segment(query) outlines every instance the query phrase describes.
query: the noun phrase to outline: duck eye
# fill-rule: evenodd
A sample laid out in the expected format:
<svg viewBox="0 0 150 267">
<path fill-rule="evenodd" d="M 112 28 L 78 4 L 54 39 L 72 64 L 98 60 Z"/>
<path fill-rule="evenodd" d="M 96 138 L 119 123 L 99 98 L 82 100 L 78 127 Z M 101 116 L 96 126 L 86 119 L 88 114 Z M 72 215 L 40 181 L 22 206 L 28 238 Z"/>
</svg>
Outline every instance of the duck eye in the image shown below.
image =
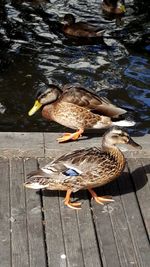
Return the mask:
<svg viewBox="0 0 150 267">
<path fill-rule="evenodd" d="M 44 91 L 42 91 L 41 89 L 37 91 L 36 95 L 36 99 L 41 99 L 41 97 L 45 94 Z"/>
<path fill-rule="evenodd" d="M 118 138 L 120 136 L 118 135 L 113 135 L 113 138 Z"/>
<path fill-rule="evenodd" d="M 36 96 L 37 99 L 40 97 L 41 93 L 40 91 L 37 91 Z"/>
<path fill-rule="evenodd" d="M 127 136 L 123 139 L 128 143 L 129 139 Z"/>
</svg>

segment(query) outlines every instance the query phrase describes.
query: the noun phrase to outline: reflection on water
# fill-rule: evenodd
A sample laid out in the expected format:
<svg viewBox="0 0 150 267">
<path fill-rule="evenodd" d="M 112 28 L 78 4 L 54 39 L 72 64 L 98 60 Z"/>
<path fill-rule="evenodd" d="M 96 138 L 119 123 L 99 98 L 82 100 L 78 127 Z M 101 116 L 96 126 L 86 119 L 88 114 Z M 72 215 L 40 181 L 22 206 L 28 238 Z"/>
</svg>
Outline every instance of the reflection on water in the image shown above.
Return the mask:
<svg viewBox="0 0 150 267">
<path fill-rule="evenodd" d="M 148 59 L 143 58 L 138 56 L 130 56 L 129 59 L 129 66 L 125 69 L 124 74 L 128 77 L 148 85 L 150 85 L 150 64 L 148 64 Z"/>
<path fill-rule="evenodd" d="M 26 114 L 33 104 L 35 93 L 42 87 L 47 87 L 47 83 L 55 83 L 60 86 L 66 83 L 80 83 L 85 87 L 91 88 L 99 94 L 107 97 L 115 103 L 129 110 L 129 116 L 133 116 L 138 123 L 136 127 L 130 131 L 140 134 L 150 132 L 150 74 L 149 49 L 150 43 L 149 34 L 150 26 L 149 19 L 147 14 L 135 15 L 133 7 L 133 1 L 126 1 L 127 13 L 123 19 L 124 25 L 118 28 L 115 20 L 109 20 L 103 17 L 100 7 L 100 0 L 91 1 L 87 0 L 39 1 L 12 1 L 2 1 L 0 12 L 0 62 L 1 66 L 0 87 L 0 131 L 62 131 L 63 127 L 52 122 L 50 123 L 41 118 L 40 112 L 31 118 Z M 105 29 L 105 44 L 97 42 L 94 44 L 89 43 L 88 45 L 78 44 L 73 40 L 67 39 L 62 33 L 60 29 L 60 20 L 67 12 L 73 13 L 78 20 L 84 20 Z"/>
</svg>

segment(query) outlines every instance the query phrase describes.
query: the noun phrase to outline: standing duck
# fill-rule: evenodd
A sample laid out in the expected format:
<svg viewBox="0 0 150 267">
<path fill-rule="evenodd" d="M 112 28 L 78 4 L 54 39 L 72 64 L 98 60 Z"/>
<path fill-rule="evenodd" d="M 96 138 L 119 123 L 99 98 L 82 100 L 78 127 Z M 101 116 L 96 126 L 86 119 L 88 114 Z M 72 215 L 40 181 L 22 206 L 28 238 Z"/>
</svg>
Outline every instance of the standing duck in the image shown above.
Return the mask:
<svg viewBox="0 0 150 267">
<path fill-rule="evenodd" d="M 115 146 L 118 144 L 129 144 L 140 149 L 141 149 L 141 146 L 134 142 L 132 138 L 126 132 L 115 126 L 108 130 L 104 135 L 102 139 L 102 148 L 96 147 L 85 149 L 78 150 L 68 154 L 66 154 L 54 160 L 42 168 L 29 174 L 27 180 L 24 184 L 25 187 L 33 189 L 63 190 L 67 191 L 66 196 L 64 202 L 67 206 L 73 209 L 77 209 L 81 208 L 81 203 L 77 202 L 71 202 L 70 199 L 71 193 L 80 190 L 84 189 L 88 189 L 94 199 L 97 203 L 102 204 L 109 201 L 114 201 L 109 197 L 101 197 L 96 194 L 92 188 L 98 187 L 106 184 L 116 179 L 122 173 L 125 166 L 125 158 L 122 152 Z"/>
<path fill-rule="evenodd" d="M 62 24 L 63 24 L 62 29 L 63 33 L 67 35 L 67 36 L 74 37 L 92 38 L 93 37 L 102 37 L 104 32 L 104 30 L 103 30 L 98 27 L 94 26 L 82 21 L 76 22 L 75 19 L 74 15 L 70 14 L 66 14 L 64 17 Z"/>
<path fill-rule="evenodd" d="M 66 85 L 61 89 L 52 83 L 47 90 L 41 93 L 40 91 L 38 95 L 34 105 L 28 114 L 31 116 L 39 109 L 42 107 L 42 116 L 47 119 L 53 121 L 72 129 L 76 129 L 76 133 L 66 133 L 61 137 L 57 139 L 60 142 L 71 140 L 77 140 L 86 129 L 99 129 L 108 128 L 113 125 L 124 126 L 128 127 L 132 126 L 136 123 L 132 121 L 123 120 L 119 120 L 119 116 L 125 113 L 125 110 L 115 106 L 111 103 L 105 98 L 99 97 L 95 94 L 85 89 L 80 86 Z M 118 118 L 117 121 L 112 121 L 111 117 L 112 118 Z"/>
</svg>

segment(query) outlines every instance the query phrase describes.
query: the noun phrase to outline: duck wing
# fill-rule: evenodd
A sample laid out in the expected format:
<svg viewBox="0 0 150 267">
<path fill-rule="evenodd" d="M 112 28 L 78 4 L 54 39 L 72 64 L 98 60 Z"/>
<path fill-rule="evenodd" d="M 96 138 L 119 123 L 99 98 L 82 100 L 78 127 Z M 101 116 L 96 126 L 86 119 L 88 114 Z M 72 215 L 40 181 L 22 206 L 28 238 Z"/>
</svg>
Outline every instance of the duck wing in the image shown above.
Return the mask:
<svg viewBox="0 0 150 267">
<path fill-rule="evenodd" d="M 26 187 L 31 187 L 30 185 L 32 184 L 32 188 L 37 189 L 42 188 L 46 188 L 53 190 L 67 190 L 68 187 L 72 188 L 73 191 L 77 191 L 82 188 L 85 188 L 90 182 L 92 175 L 96 178 L 95 179 L 100 177 L 100 170 L 97 174 L 97 167 L 103 166 L 103 159 L 106 161 L 107 153 L 103 152 L 98 148 L 94 147 L 94 148 L 85 149 L 74 151 L 76 152 L 66 154 L 55 160 L 54 160 L 42 168 L 37 171 L 32 172 L 28 175 L 27 180 L 25 184 Z"/>
<path fill-rule="evenodd" d="M 76 37 L 90 38 L 93 37 L 102 37 L 105 30 L 103 30 L 99 28 L 88 24 L 83 22 L 79 22 L 69 25 L 64 25 L 63 27 L 63 31 L 68 35 Z"/>
<path fill-rule="evenodd" d="M 79 85 L 70 85 L 68 84 L 63 87 L 63 93 L 61 97 L 61 99 L 65 102 L 73 103 L 73 104 L 84 107 L 93 111 L 95 111 L 102 115 L 106 115 L 105 116 L 117 118 L 118 116 L 123 114 L 126 113 L 126 110 L 122 109 L 123 108 L 118 107 L 110 102 L 107 98 L 101 97 L 98 96 L 91 91 L 84 88 Z"/>
<path fill-rule="evenodd" d="M 94 33 L 98 32 L 103 31 L 101 28 L 93 25 L 87 24 L 89 23 L 81 22 L 77 22 L 73 25 L 77 28 L 79 28 L 86 31 L 91 32 L 96 32 Z"/>
<path fill-rule="evenodd" d="M 71 152 L 63 155 L 57 159 L 55 159 L 50 163 L 46 165 L 46 166 L 42 168 L 42 171 L 44 171 L 48 173 L 48 170 L 52 171 L 54 173 L 56 172 L 57 174 L 61 172 L 62 173 L 66 173 L 67 171 L 72 169 L 72 174 L 76 176 L 79 175 L 84 172 L 88 168 L 85 166 L 87 163 L 92 164 L 95 160 L 95 158 L 98 158 L 105 153 L 98 148 L 94 147 L 92 148 L 82 149 Z M 69 171 L 68 174 L 69 176 Z"/>
</svg>

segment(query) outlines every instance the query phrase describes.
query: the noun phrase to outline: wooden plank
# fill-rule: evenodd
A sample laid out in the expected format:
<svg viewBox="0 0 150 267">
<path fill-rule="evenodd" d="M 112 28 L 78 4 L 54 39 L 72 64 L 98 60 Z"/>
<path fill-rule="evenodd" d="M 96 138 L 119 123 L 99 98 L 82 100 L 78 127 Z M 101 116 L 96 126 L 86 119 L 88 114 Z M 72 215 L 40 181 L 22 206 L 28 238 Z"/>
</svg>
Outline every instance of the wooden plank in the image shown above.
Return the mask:
<svg viewBox="0 0 150 267">
<path fill-rule="evenodd" d="M 44 235 L 43 230 L 43 225 L 41 205 L 41 197 L 40 192 L 41 191 L 37 192 L 34 190 L 30 189 L 26 189 L 26 210 L 27 214 L 28 234 L 29 251 L 30 261 L 30 266 L 42 267 L 47 266 L 47 260 L 46 262 L 47 257 L 45 247 Z M 26 175 L 37 168 L 37 161 L 33 159 L 26 159 L 24 163 L 24 165 L 25 175 Z"/>
<path fill-rule="evenodd" d="M 102 224 L 104 224 L 104 231 L 103 232 L 100 228 L 101 242 L 103 248 L 103 252 L 105 256 L 105 259 L 107 266 L 133 266 L 133 265 L 137 266 L 136 254 L 134 250 L 134 248 L 130 234 L 130 231 L 128 227 L 124 210 L 120 196 L 119 190 L 117 185 L 117 181 L 113 181 L 115 182 L 109 184 L 104 187 L 103 186 L 104 194 L 105 195 L 112 195 L 115 202 L 105 205 L 100 212 L 104 214 L 99 215 L 101 223 Z M 106 231 L 105 228 L 106 224 L 107 226 Z M 113 251 L 113 256 L 112 253 L 112 249 Z M 108 246 L 109 243 L 109 248 Z"/>
<path fill-rule="evenodd" d="M 105 186 L 105 193 L 112 195 L 115 202 L 111 204 L 109 204 L 109 209 L 113 210 L 109 213 L 115 239 L 117 249 L 120 261 L 120 265 L 128 267 L 129 266 L 138 266 L 138 263 L 136 258 L 136 254 L 130 233 L 130 230 L 127 222 L 123 204 L 120 195 L 122 195 L 122 191 L 119 192 L 118 184 L 120 179 L 122 179 L 122 175 L 115 181 Z M 129 189 L 132 190 L 132 187 Z"/>
<path fill-rule="evenodd" d="M 78 141 L 74 142 L 69 142 L 64 144 L 60 144 L 56 141 L 57 137 L 62 135 L 62 133 L 38 133 L 33 132 L 29 133 L 23 132 L 0 132 L 0 156 L 15 157 L 13 156 L 20 157 L 37 157 L 38 154 L 40 157 L 44 157 L 46 154 L 46 157 L 54 157 L 73 150 L 83 148 L 97 146 L 101 146 L 102 137 L 102 133 L 99 132 L 94 134 L 90 134 L 85 133 L 83 137 L 81 137 Z M 143 149 L 141 150 L 136 150 L 132 147 L 128 150 L 124 145 L 123 149 L 124 153 L 127 157 L 137 157 L 150 158 L 150 149 L 148 149 L 150 141 L 150 136 L 149 134 L 142 137 L 134 137 L 134 140 L 138 143 L 142 145 Z"/>
<path fill-rule="evenodd" d="M 134 187 L 131 178 L 131 176 L 126 169 L 122 176 L 118 180 L 119 185 L 121 194 L 121 197 L 125 213 L 127 224 L 128 222 L 128 227 L 130 231 L 130 234 L 136 255 L 137 262 L 138 266 L 146 267 L 149 266 L 150 258 L 149 247 L 150 249 L 149 244 L 146 232 L 145 231 L 145 227 L 143 223 L 143 218 L 141 217 L 141 213 L 139 209 L 139 205 L 137 201 L 137 198 L 134 191 Z M 128 162 L 130 166 L 130 171 L 133 175 L 132 171 L 134 171 L 132 168 L 132 164 L 137 159 L 131 160 L 131 158 Z"/>
<path fill-rule="evenodd" d="M 44 133 L 45 152 L 45 156 L 48 157 L 57 157 L 65 153 L 78 149 L 96 146 L 101 146 L 102 136 L 100 133 L 87 135 L 88 134 L 83 135 L 78 141 L 74 142 L 70 142 L 63 144 L 59 144 L 56 140 L 58 137 L 62 135 L 62 133 Z M 136 157 L 140 158 L 141 157 L 145 158 L 150 157 L 150 149 L 148 149 L 150 141 L 150 135 L 146 135 L 143 137 L 136 137 L 132 138 L 138 143 L 141 144 L 143 148 L 142 150 L 138 150 L 130 146 L 130 148 L 129 148 L 125 145 L 121 145 L 120 147 L 121 149 L 124 153 L 126 157 L 132 158 Z"/>
<path fill-rule="evenodd" d="M 93 212 L 93 216 L 97 235 L 97 239 L 99 243 L 99 247 L 100 249 L 103 266 L 108 267 L 120 267 L 120 261 L 116 245 L 114 234 L 110 217 L 109 213 L 113 212 L 114 211 L 113 204 L 109 205 L 105 205 L 103 206 L 99 204 L 92 200 L 91 199 L 91 204 Z M 104 187 L 100 187 L 100 188 L 95 189 L 95 191 L 99 196 L 103 196 L 104 194 Z"/>
<path fill-rule="evenodd" d="M 11 265 L 11 238 L 10 219 L 10 201 L 9 182 L 9 164 L 7 159 L 5 158 L 0 158 L 0 258 L 1 266 L 10 267 Z"/>
<path fill-rule="evenodd" d="M 140 160 L 142 163 L 144 169 L 146 173 L 147 179 L 149 181 L 147 181 L 149 185 L 150 188 L 150 159 L 145 158 L 141 158 Z"/>
<path fill-rule="evenodd" d="M 98 247 L 97 240 L 95 232 L 92 214 L 88 196 L 87 191 L 83 190 L 85 191 L 79 191 L 78 196 L 79 196 L 79 200 L 81 200 L 82 204 L 82 209 L 78 212 L 77 213 L 78 224 L 81 242 L 82 248 L 83 257 L 85 266 L 88 267 L 98 267 L 102 266 L 100 252 Z"/>
<path fill-rule="evenodd" d="M 43 201 L 43 206 L 45 225 L 45 234 L 46 238 L 47 250 L 48 263 L 50 267 L 57 267 L 55 266 L 66 267 L 67 265 L 66 258 L 66 254 L 64 241 L 62 225 L 61 218 L 58 192 L 56 191 L 44 190 L 42 191 Z M 42 166 L 46 164 L 50 160 L 40 159 L 39 160 L 39 165 Z"/>
<path fill-rule="evenodd" d="M 82 247 L 81 243 L 79 230 L 78 225 L 77 216 L 77 212 L 80 212 L 80 210 L 78 211 L 71 209 L 65 206 L 64 205 L 64 200 L 65 194 L 64 192 L 60 192 L 59 195 L 59 199 L 61 216 L 63 233 L 66 251 L 66 255 L 67 263 L 68 267 L 75 267 L 79 266 L 81 267 L 85 266 L 82 252 Z"/>
<path fill-rule="evenodd" d="M 143 165 L 140 160 L 134 159 L 133 161 L 133 159 L 129 161 L 129 165 L 130 171 L 132 176 L 136 191 L 136 193 L 141 214 L 142 214 L 145 225 L 149 237 L 150 239 L 150 204 L 149 206 L 150 200 L 150 189 L 147 176 L 146 173 L 146 166 L 144 170 L 144 167 L 143 169 L 144 161 L 143 159 Z M 148 164 L 147 167 L 148 169 Z"/>
<path fill-rule="evenodd" d="M 10 132 L 4 133 L 0 132 L 0 141 L 1 139 L 0 146 L 0 156 L 15 157 L 13 156 L 20 157 L 35 157 L 39 154 L 42 158 L 44 155 L 44 142 L 43 133 L 20 133 Z"/>
<path fill-rule="evenodd" d="M 140 159 L 140 163 L 141 162 L 143 167 L 142 170 L 144 171 L 142 177 L 143 177 L 142 180 L 145 181 L 145 184 L 143 188 L 143 192 L 141 195 L 141 189 L 140 192 L 140 196 L 138 196 L 143 217 L 145 224 L 145 225 L 149 239 L 150 239 L 150 204 L 149 206 L 150 200 L 150 160 L 146 159 Z"/>
<path fill-rule="evenodd" d="M 66 253 L 63 235 L 61 218 L 58 193 L 56 191 L 52 191 L 43 191 L 43 203 L 45 218 L 45 223 L 46 235 L 47 245 L 49 264 L 51 266 L 66 266 L 65 257 Z M 85 266 L 93 267 L 97 267 L 101 266 L 100 258 L 95 235 L 89 203 L 87 195 L 84 190 L 77 196 L 81 197 L 82 204 L 82 208 L 77 214 L 77 221 L 79 229 L 80 236 L 82 248 L 82 252 L 84 260 Z M 40 166 L 42 166 L 50 160 L 39 160 Z M 72 230 L 71 233 L 72 235 Z"/>
<path fill-rule="evenodd" d="M 26 215 L 25 210 L 25 194 L 23 186 L 24 179 L 23 170 L 23 164 L 22 159 L 17 158 L 10 160 L 10 188 L 11 210 L 11 218 L 12 240 L 12 266 L 16 267 L 17 266 L 25 267 L 29 266 L 28 244 L 27 235 Z"/>
</svg>

